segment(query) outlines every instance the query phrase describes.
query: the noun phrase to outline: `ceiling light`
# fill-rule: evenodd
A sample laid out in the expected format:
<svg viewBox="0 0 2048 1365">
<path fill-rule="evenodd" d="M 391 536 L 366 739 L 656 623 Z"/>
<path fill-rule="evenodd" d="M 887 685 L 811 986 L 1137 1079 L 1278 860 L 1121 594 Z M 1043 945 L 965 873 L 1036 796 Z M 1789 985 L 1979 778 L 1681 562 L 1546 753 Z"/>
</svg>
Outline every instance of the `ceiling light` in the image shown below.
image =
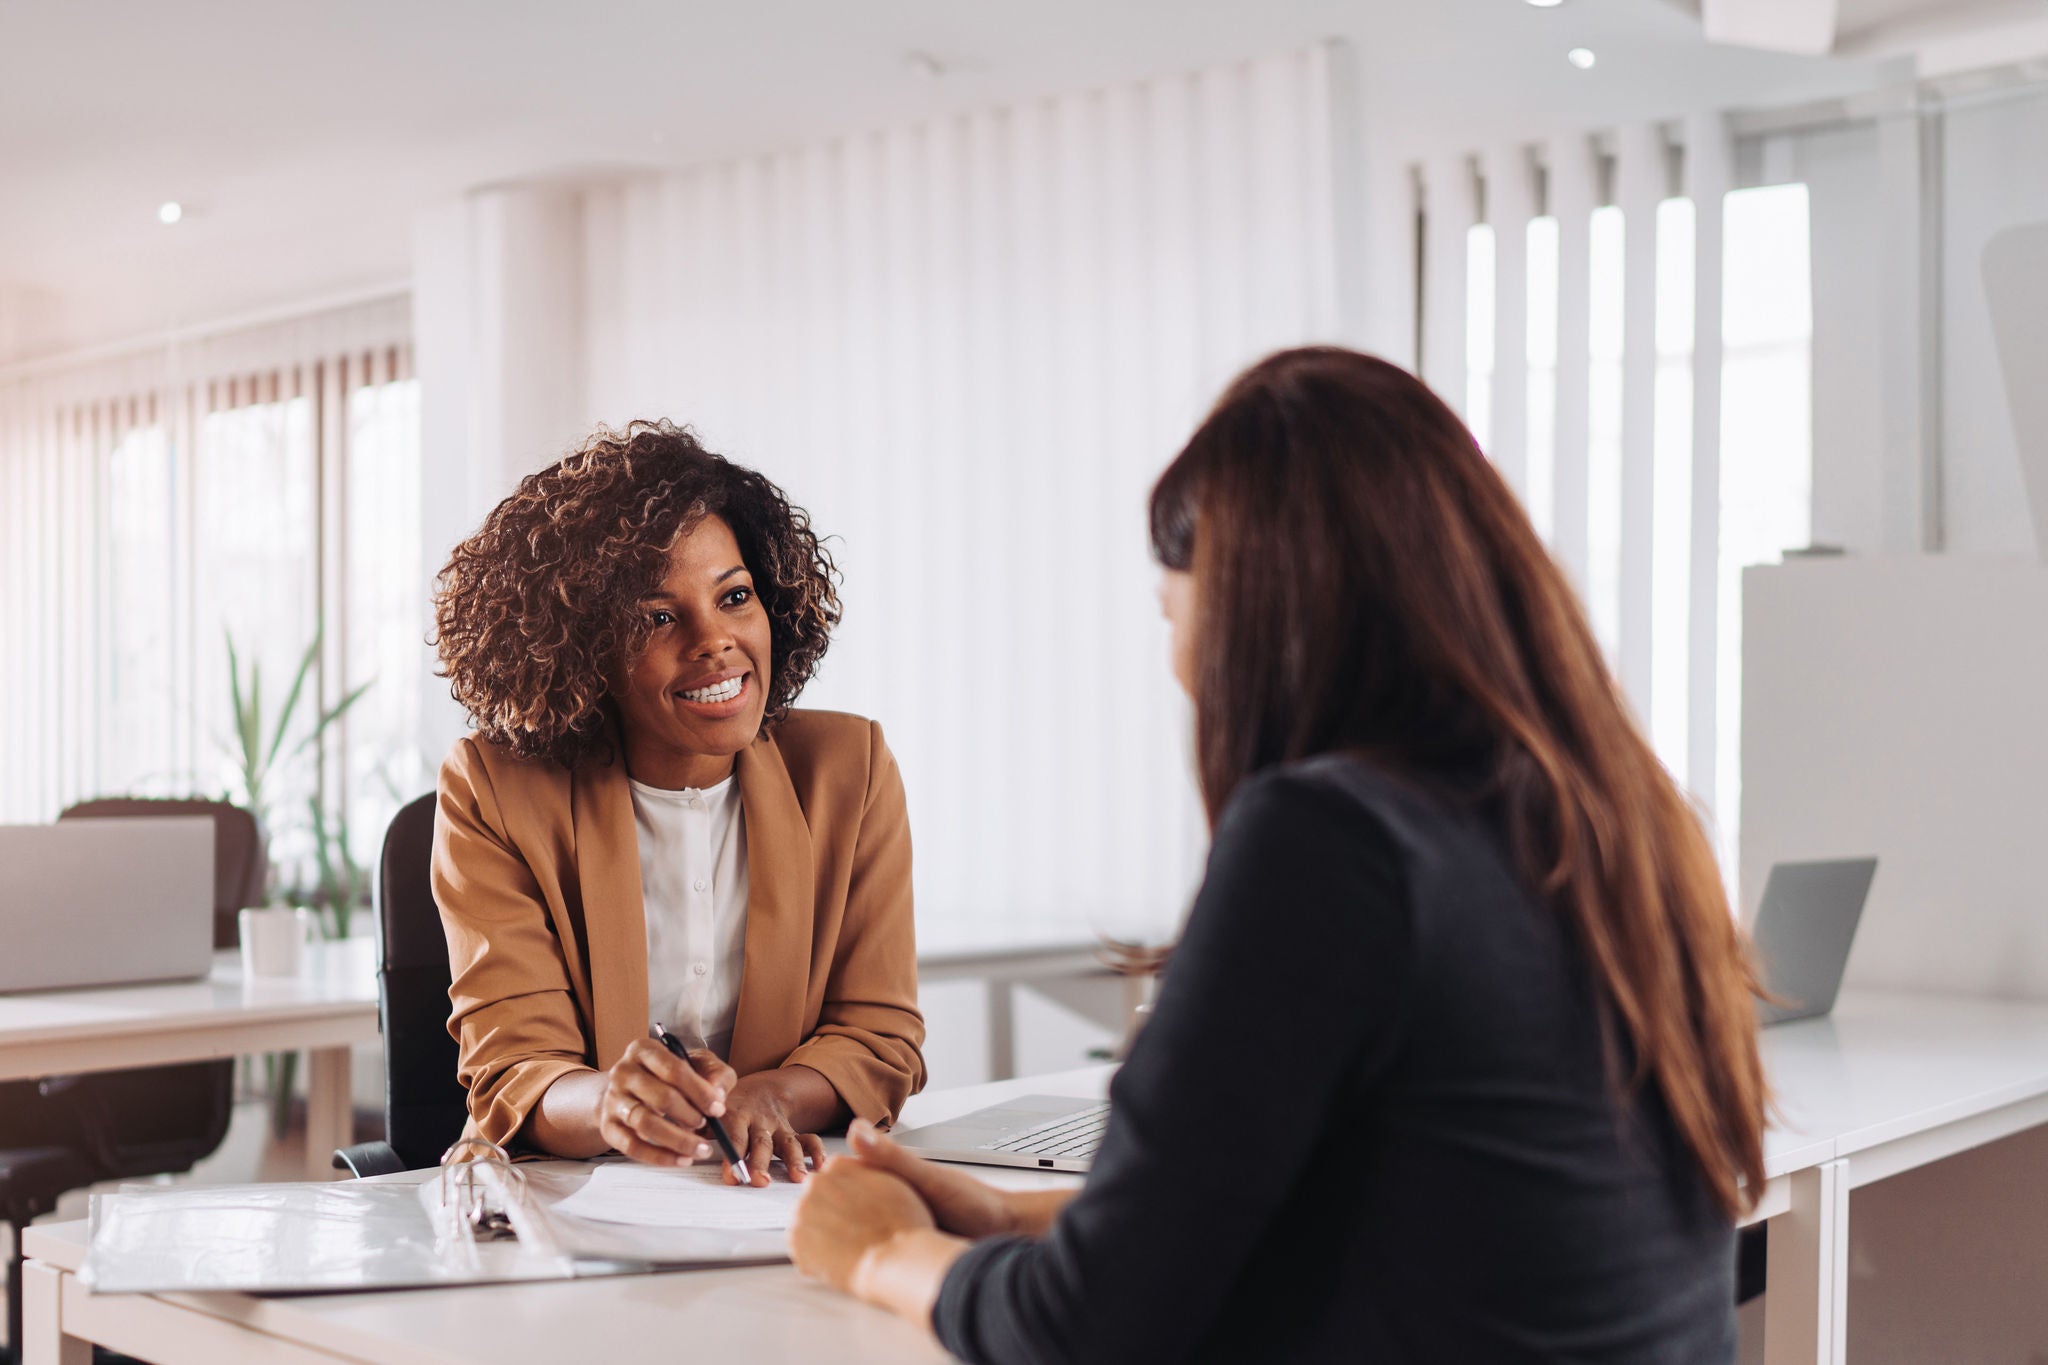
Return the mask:
<svg viewBox="0 0 2048 1365">
<path fill-rule="evenodd" d="M 167 225 L 174 225 L 181 221 L 184 213 L 181 204 L 176 201 L 167 201 L 160 205 L 157 211 L 157 217 L 160 223 Z"/>
<path fill-rule="evenodd" d="M 1527 3 L 1534 7 L 1543 8 L 1551 8 L 1559 6 L 1563 0 L 1527 0 Z"/>
<path fill-rule="evenodd" d="M 1581 70 L 1587 70 L 1595 66 L 1597 59 L 1596 54 L 1590 49 L 1582 47 L 1570 49 L 1567 55 L 1567 60 L 1575 67 Z"/>
</svg>

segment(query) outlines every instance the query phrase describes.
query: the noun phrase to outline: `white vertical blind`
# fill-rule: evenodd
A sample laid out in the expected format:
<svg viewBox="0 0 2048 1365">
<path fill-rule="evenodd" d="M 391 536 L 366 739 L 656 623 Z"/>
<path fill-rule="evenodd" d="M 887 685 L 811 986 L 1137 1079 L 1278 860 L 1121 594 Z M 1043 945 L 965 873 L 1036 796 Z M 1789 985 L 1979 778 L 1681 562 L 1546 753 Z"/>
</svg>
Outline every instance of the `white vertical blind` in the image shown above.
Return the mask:
<svg viewBox="0 0 2048 1365">
<path fill-rule="evenodd" d="M 1533 161 L 1527 148 L 1518 144 L 1490 149 L 1485 158 L 1485 194 L 1487 218 L 1494 229 L 1495 285 L 1490 454 L 1511 487 L 1526 499 L 1529 491 L 1529 394 L 1528 377 L 1529 343 L 1528 223 L 1537 216 Z"/>
<path fill-rule="evenodd" d="M 1583 594 L 1591 582 L 1589 449 L 1591 436 L 1591 221 L 1596 199 L 1596 166 L 1591 142 L 1583 136 L 1568 136 L 1551 141 L 1546 147 L 1548 208 L 1558 225 L 1558 325 L 1554 457 L 1554 548 L 1562 566 Z"/>
<path fill-rule="evenodd" d="M 1025 939 L 1094 931 L 1157 936 L 1173 929 L 1205 843 L 1187 756 L 1187 712 L 1168 675 L 1143 517 L 1150 484 L 1233 372 L 1276 347 L 1339 336 L 1334 52 L 1322 49 L 942 119 L 593 191 L 586 213 L 590 409 L 610 422 L 660 415 L 695 426 L 711 447 L 765 471 L 810 512 L 844 572 L 845 622 L 805 702 L 878 718 L 903 766 L 917 844 L 917 891 L 928 938 Z"/>
<path fill-rule="evenodd" d="M 1452 155 L 1430 160 L 1421 170 L 1422 194 L 1425 213 L 1422 248 L 1421 377 L 1462 415 L 1469 415 L 1466 395 L 1467 335 L 1466 235 L 1477 219 L 1476 187 L 1470 156 Z"/>
<path fill-rule="evenodd" d="M 1579 592 L 1646 736 L 1711 818 L 1730 809 L 1740 781 L 1732 761 L 1740 641 L 1729 589 L 1738 568 L 1800 541 L 1810 446 L 1804 369 L 1807 235 L 1802 196 L 1735 190 L 1736 151 L 1726 116 L 1705 113 L 1671 125 L 1649 123 L 1485 146 L 1467 157 L 1435 151 L 1409 162 L 1425 217 L 1415 247 L 1424 279 L 1418 302 L 1424 377 L 1455 404 L 1472 394 L 1475 432 L 1522 496 L 1547 500 L 1531 516 Z M 1475 163 L 1483 180 L 1478 230 L 1466 188 Z M 1460 296 L 1467 278 L 1491 281 L 1488 298 Z M 1491 339 L 1456 365 L 1466 331 Z M 1726 861 L 1733 831 L 1719 828 Z"/>
</svg>

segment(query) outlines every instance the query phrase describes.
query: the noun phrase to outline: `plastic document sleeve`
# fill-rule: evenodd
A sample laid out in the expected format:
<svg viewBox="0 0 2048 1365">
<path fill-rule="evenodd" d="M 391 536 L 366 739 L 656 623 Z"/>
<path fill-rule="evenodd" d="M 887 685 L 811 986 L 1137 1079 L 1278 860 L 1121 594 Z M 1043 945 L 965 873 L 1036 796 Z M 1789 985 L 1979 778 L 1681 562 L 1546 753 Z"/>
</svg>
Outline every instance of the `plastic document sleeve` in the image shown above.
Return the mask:
<svg viewBox="0 0 2048 1365">
<path fill-rule="evenodd" d="M 478 1142 L 482 1152 L 465 1152 L 459 1143 L 439 1171 L 381 1180 L 204 1187 L 132 1186 L 91 1198 L 88 1253 L 79 1278 L 95 1293 L 206 1291 L 325 1292 L 565 1278 L 701 1266 L 770 1263 L 786 1260 L 786 1218 L 772 1226 L 733 1227 L 731 1217 L 693 1216 L 657 1225 L 580 1216 L 579 1206 L 603 1214 L 603 1187 L 643 1170 L 623 1163 L 550 1161 L 514 1167 L 500 1150 Z M 704 1201 L 708 1192 L 684 1189 L 673 1192 Z"/>
</svg>

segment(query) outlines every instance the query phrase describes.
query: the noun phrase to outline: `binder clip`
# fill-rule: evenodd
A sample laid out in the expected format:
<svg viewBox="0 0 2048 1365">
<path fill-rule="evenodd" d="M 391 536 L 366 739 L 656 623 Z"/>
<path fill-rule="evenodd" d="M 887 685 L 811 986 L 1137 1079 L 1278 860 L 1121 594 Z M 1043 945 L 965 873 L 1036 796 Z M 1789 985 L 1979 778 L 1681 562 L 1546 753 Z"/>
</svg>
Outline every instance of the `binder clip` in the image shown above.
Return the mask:
<svg viewBox="0 0 2048 1365">
<path fill-rule="evenodd" d="M 442 1155 L 439 1182 L 440 1203 L 444 1219 L 452 1219 L 457 1229 L 471 1242 L 511 1241 L 517 1237 L 507 1208 L 524 1195 L 525 1173 L 515 1168 L 504 1148 L 477 1138 L 461 1138 Z"/>
</svg>

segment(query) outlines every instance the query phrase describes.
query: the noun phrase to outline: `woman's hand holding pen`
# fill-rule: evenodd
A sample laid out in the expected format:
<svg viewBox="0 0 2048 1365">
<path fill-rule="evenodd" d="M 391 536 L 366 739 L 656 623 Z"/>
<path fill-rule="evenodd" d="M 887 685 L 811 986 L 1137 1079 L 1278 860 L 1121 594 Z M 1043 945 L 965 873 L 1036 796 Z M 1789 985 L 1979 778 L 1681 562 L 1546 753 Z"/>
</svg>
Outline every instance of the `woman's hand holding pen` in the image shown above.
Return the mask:
<svg viewBox="0 0 2048 1365">
<path fill-rule="evenodd" d="M 598 1106 L 599 1133 L 613 1149 L 634 1160 L 654 1165 L 681 1166 L 718 1156 L 702 1128 L 706 1116 L 725 1114 L 729 1096 L 738 1082 L 737 1074 L 713 1052 L 701 1049 L 689 1053 L 687 1064 L 650 1039 L 635 1039 L 607 1074 L 607 1084 Z"/>
</svg>

